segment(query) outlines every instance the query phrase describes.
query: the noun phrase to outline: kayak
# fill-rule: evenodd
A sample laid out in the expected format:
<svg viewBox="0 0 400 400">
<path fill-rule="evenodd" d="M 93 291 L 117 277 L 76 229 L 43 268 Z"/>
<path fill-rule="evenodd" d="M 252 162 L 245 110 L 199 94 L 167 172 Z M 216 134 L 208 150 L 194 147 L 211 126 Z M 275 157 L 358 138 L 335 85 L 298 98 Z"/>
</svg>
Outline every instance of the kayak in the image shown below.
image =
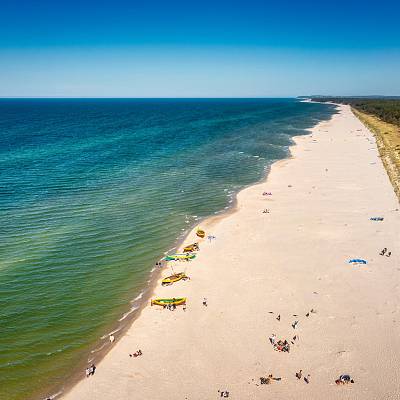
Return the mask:
<svg viewBox="0 0 400 400">
<path fill-rule="evenodd" d="M 192 244 L 191 244 L 185 247 L 184 248 L 184 253 L 198 251 L 199 249 L 198 244 L 196 243 Z"/>
<path fill-rule="evenodd" d="M 194 254 L 188 254 L 182 253 L 179 253 L 171 255 L 165 257 L 164 260 L 167 261 L 186 260 L 190 260 L 195 258 L 197 256 Z"/>
<path fill-rule="evenodd" d="M 181 280 L 185 280 L 189 279 L 186 275 L 185 273 L 178 273 L 167 277 L 162 280 L 162 285 L 170 285 Z"/>
<path fill-rule="evenodd" d="M 204 238 L 205 236 L 205 231 L 200 229 L 198 229 L 196 233 L 197 236 L 201 238 Z"/>
<path fill-rule="evenodd" d="M 153 300 L 151 300 L 151 305 L 158 305 L 162 306 L 171 305 L 182 305 L 186 304 L 186 298 L 157 298 Z"/>
</svg>

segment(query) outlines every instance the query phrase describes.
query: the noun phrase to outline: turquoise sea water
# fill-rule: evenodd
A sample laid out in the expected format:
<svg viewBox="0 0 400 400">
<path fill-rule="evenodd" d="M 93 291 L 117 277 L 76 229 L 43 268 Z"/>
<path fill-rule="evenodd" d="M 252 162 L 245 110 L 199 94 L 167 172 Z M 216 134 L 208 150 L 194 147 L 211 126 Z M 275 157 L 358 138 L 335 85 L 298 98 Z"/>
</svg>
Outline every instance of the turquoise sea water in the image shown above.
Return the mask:
<svg viewBox="0 0 400 400">
<path fill-rule="evenodd" d="M 54 390 L 68 379 L 73 371 L 97 349 L 107 342 L 106 333 L 122 325 L 126 317 L 137 305 L 134 301 L 146 285 L 155 262 L 198 220 L 227 208 L 238 190 L 261 179 L 271 162 L 285 157 L 293 135 L 301 134 L 321 120 L 327 120 L 335 110 L 331 105 L 303 103 L 290 99 L 224 100 L 47 100 L 0 100 L 0 399 L 14 400 L 40 398 L 39 394 Z"/>
</svg>

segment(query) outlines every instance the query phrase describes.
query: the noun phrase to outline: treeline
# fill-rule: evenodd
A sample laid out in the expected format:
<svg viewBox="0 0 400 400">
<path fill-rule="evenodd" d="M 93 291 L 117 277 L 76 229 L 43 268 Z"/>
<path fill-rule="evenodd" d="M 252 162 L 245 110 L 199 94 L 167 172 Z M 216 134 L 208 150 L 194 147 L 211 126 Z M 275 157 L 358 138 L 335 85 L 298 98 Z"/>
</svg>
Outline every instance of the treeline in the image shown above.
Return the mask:
<svg viewBox="0 0 400 400">
<path fill-rule="evenodd" d="M 331 102 L 343 104 L 347 104 L 362 112 L 375 115 L 382 120 L 386 122 L 400 126 L 400 99 L 384 99 L 358 98 L 336 97 L 315 97 L 311 100 L 322 102 Z"/>
</svg>

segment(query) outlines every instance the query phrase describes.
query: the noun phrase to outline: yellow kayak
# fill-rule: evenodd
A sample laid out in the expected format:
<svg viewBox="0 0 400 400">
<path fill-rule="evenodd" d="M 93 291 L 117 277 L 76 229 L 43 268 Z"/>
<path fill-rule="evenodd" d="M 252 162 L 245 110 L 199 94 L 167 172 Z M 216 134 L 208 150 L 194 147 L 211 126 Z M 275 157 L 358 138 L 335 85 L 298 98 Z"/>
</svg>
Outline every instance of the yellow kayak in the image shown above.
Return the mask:
<svg viewBox="0 0 400 400">
<path fill-rule="evenodd" d="M 205 236 L 205 231 L 200 229 L 198 229 L 196 233 L 197 236 L 201 238 L 204 238 Z"/>
<path fill-rule="evenodd" d="M 177 305 L 182 305 L 186 304 L 186 298 L 157 298 L 153 300 L 151 300 L 151 305 L 158 305 L 162 306 L 173 305 L 179 306 Z"/>
<path fill-rule="evenodd" d="M 178 254 L 175 254 L 164 257 L 164 260 L 167 261 L 186 260 L 190 260 L 195 258 L 197 256 L 194 254 L 185 253 L 181 254 L 177 253 Z"/>
<path fill-rule="evenodd" d="M 184 273 L 178 273 L 167 277 L 162 280 L 162 284 L 163 286 L 168 285 L 170 285 L 181 280 L 185 280 L 189 279 L 187 275 Z"/>
<path fill-rule="evenodd" d="M 198 243 L 195 243 L 191 244 L 185 247 L 184 248 L 183 252 L 185 253 L 190 252 L 198 251 L 199 249 Z"/>
</svg>

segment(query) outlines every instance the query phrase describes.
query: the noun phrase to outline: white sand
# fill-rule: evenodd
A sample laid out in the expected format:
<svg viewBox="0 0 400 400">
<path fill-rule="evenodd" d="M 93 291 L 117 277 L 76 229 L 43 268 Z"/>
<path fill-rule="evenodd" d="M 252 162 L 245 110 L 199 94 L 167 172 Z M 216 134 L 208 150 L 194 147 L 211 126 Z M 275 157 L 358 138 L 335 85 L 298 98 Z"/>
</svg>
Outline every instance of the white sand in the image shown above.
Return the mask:
<svg viewBox="0 0 400 400">
<path fill-rule="evenodd" d="M 211 244 L 203 240 L 197 259 L 189 263 L 177 263 L 177 271 L 185 269 L 192 279 L 169 287 L 157 287 L 155 295 L 165 297 L 188 296 L 187 312 L 179 308 L 173 312 L 155 306 L 146 308 L 125 335 L 99 364 L 95 376 L 81 381 L 63 399 L 68 400 L 108 400 L 137 399 L 166 400 L 189 399 L 219 399 L 218 390 L 229 390 L 231 399 L 400 399 L 400 319 L 399 258 L 400 220 L 399 205 L 377 152 L 373 136 L 352 114 L 347 106 L 340 106 L 341 113 L 314 128 L 311 135 L 296 138 L 297 146 L 292 147 L 293 158 L 274 164 L 266 182 L 248 188 L 239 194 L 237 210 L 224 218 L 211 220 L 201 226 L 217 238 Z M 272 334 L 289 339 L 298 334 L 300 339 L 288 354 L 274 351 L 267 338 Z M 354 384 L 339 387 L 333 382 L 341 373 L 349 373 L 355 380 Z M 271 373 L 283 380 L 269 385 L 259 385 L 259 378 Z M 369 263 L 364 266 L 351 266 L 346 262 L 351 258 L 365 258 Z M 309 384 L 296 379 L 295 374 L 300 369 L 311 375 Z M 377 254 L 384 246 L 393 252 L 390 258 Z M 127 355 L 140 348 L 144 355 L 135 359 Z M 371 216 L 384 216 L 384 222 L 370 222 Z M 298 328 L 294 331 L 290 324 L 299 319 Z M 272 191 L 272 197 L 262 196 L 263 191 Z M 203 296 L 208 299 L 208 308 L 202 305 Z M 304 316 L 313 307 L 317 314 Z M 275 318 L 279 313 L 282 317 L 279 323 Z M 267 207 L 271 213 L 261 213 Z"/>
</svg>

